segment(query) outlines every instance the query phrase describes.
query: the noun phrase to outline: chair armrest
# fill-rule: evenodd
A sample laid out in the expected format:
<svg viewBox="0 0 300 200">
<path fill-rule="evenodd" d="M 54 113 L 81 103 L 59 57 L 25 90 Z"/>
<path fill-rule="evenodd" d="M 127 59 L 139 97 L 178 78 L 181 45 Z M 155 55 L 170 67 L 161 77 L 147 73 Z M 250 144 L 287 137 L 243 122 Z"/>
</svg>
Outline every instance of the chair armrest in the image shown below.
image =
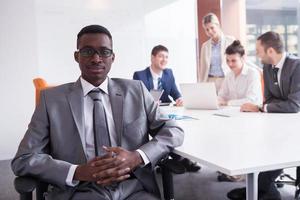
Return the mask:
<svg viewBox="0 0 300 200">
<path fill-rule="evenodd" d="M 185 173 L 185 169 L 183 165 L 181 164 L 176 160 L 171 159 L 167 157 L 164 158 L 160 161 L 158 165 L 162 168 L 171 172 L 175 174 L 181 174 Z"/>
<path fill-rule="evenodd" d="M 23 200 L 32 200 L 33 195 L 33 191 L 36 190 L 36 200 L 44 200 L 44 194 L 47 190 L 48 186 L 48 183 L 43 182 L 35 178 L 28 176 L 24 176 L 22 177 L 16 177 L 14 181 L 14 185 L 16 190 L 20 195 L 20 199 Z"/>
<path fill-rule="evenodd" d="M 167 157 L 162 158 L 158 164 L 158 165 L 160 168 L 160 170 L 162 177 L 163 195 L 165 200 L 170 200 L 174 199 L 174 194 L 173 177 L 173 173 L 177 170 L 173 170 L 172 163 L 170 163 L 171 159 L 169 159 L 169 156 L 165 156 Z"/>
<path fill-rule="evenodd" d="M 16 177 L 14 181 L 14 186 L 16 190 L 19 194 L 28 193 L 29 193 L 33 192 L 36 187 L 38 186 L 39 182 L 38 180 L 32 177 L 26 176 L 22 177 Z"/>
</svg>

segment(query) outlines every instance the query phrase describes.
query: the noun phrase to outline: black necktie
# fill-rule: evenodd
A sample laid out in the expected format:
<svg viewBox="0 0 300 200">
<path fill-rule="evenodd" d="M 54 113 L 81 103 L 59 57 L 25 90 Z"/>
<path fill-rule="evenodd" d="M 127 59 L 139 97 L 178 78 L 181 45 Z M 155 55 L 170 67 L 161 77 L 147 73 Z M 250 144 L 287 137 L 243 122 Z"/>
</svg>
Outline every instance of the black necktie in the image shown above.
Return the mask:
<svg viewBox="0 0 300 200">
<path fill-rule="evenodd" d="M 273 74 L 273 80 L 275 85 L 278 85 L 278 72 L 279 68 L 274 67 L 272 68 Z"/>
<path fill-rule="evenodd" d="M 105 154 L 105 152 L 102 148 L 102 146 L 110 146 L 109 132 L 108 129 L 105 111 L 104 108 L 101 98 L 101 91 L 99 88 L 91 91 L 87 94 L 93 99 L 94 103 L 93 112 L 93 126 L 94 136 L 95 154 L 96 156 L 100 156 L 104 154 Z"/>
</svg>

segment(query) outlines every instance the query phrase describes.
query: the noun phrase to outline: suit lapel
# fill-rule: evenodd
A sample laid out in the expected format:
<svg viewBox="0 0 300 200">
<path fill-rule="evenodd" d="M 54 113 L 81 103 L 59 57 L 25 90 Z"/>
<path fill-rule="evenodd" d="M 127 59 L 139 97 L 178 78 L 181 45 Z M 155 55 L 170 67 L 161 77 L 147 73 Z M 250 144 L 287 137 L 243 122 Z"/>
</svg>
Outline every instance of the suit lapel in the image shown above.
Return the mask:
<svg viewBox="0 0 300 200">
<path fill-rule="evenodd" d="M 221 65 L 221 66 L 223 70 L 224 74 L 225 74 L 223 63 L 224 60 L 226 60 L 225 57 L 225 53 L 222 53 L 223 52 L 225 52 L 227 46 L 228 46 L 230 45 L 228 44 L 229 45 L 225 44 L 227 43 L 226 39 L 224 35 L 221 36 Z"/>
<path fill-rule="evenodd" d="M 70 92 L 67 96 L 67 98 L 69 102 L 72 114 L 79 133 L 81 140 L 82 146 L 84 150 L 85 153 L 86 151 L 85 139 L 84 134 L 84 123 L 83 112 L 84 114 L 83 105 L 83 92 L 80 80 L 79 78 L 74 85 Z"/>
<path fill-rule="evenodd" d="M 146 75 L 147 79 L 146 82 L 147 80 L 147 85 L 146 86 L 149 91 L 154 88 L 153 81 L 153 79 L 150 71 L 150 67 L 148 67 L 146 71 Z"/>
<path fill-rule="evenodd" d="M 168 82 L 169 79 L 170 81 L 170 76 L 169 78 L 167 71 L 165 70 L 167 69 L 163 70 L 162 77 L 161 78 L 162 86 L 164 90 L 167 90 L 168 87 L 170 87 L 170 84 L 166 83 Z"/>
<path fill-rule="evenodd" d="M 123 99 L 124 97 L 122 91 L 118 85 L 116 84 L 114 80 L 110 79 L 108 79 L 108 87 L 109 97 L 111 104 L 112 112 L 115 126 L 116 130 L 117 138 L 117 142 L 118 146 L 121 146 L 122 144 L 122 139 L 121 141 L 123 130 Z"/>
<path fill-rule="evenodd" d="M 211 62 L 211 51 L 212 43 L 212 39 L 209 39 L 209 43 L 208 41 L 207 46 L 206 57 L 207 65 L 204 67 L 206 67 L 205 72 L 205 82 L 206 82 L 208 78 L 209 70 Z"/>
<path fill-rule="evenodd" d="M 289 64 L 288 63 L 289 59 L 288 61 L 288 56 L 287 56 L 282 67 L 282 69 L 280 77 L 280 87 L 281 93 L 283 97 L 285 96 L 285 92 L 288 92 L 288 88 L 285 88 L 286 84 L 285 86 L 285 80 L 287 76 L 288 78 L 288 70 L 289 72 L 288 68 Z"/>
</svg>

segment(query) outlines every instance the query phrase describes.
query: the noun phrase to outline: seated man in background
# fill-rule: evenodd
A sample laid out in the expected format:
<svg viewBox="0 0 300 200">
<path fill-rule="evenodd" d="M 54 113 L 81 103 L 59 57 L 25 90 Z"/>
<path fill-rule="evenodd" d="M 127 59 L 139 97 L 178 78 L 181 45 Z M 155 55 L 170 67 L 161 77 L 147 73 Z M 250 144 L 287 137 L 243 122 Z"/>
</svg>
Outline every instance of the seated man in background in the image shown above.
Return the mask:
<svg viewBox="0 0 300 200">
<path fill-rule="evenodd" d="M 158 45 L 153 48 L 151 54 L 151 65 L 145 69 L 141 71 L 134 72 L 133 79 L 136 80 L 141 80 L 145 85 L 148 90 L 159 90 L 163 91 L 160 101 L 163 103 L 171 103 L 170 95 L 176 103 L 176 106 L 182 106 L 183 103 L 180 92 L 178 91 L 173 74 L 171 69 L 166 68 L 168 61 L 168 49 L 162 45 Z"/>
<path fill-rule="evenodd" d="M 166 68 L 168 61 L 168 50 L 165 46 L 157 45 L 152 49 L 151 54 L 151 65 L 145 69 L 141 71 L 134 72 L 133 79 L 136 80 L 141 80 L 149 91 L 153 89 L 156 90 L 163 90 L 163 93 L 160 99 L 162 103 L 171 103 L 170 95 L 176 102 L 176 106 L 182 106 L 183 103 L 180 92 L 178 91 L 173 74 L 171 69 Z M 182 157 L 176 154 L 171 154 L 173 159 L 178 163 L 183 165 L 186 171 L 195 172 L 200 170 L 200 166 L 192 162 L 188 159 Z"/>
<path fill-rule="evenodd" d="M 100 200 L 156 200 L 160 199 L 159 191 L 154 176 L 153 169 L 159 160 L 183 142 L 183 130 L 176 125 L 174 120 L 160 120 L 158 106 L 142 83 L 135 81 L 123 79 L 112 79 L 107 76 L 115 59 L 112 37 L 109 31 L 104 27 L 97 25 L 90 25 L 81 29 L 77 36 L 77 49 L 74 53 L 74 57 L 80 68 L 81 75 L 76 82 L 69 83 L 42 91 L 40 102 L 36 108 L 25 135 L 20 144 L 15 157 L 12 161 L 12 169 L 17 176 L 32 176 L 50 184 L 46 196 L 47 200 L 64 200 L 68 199 L 79 200 L 95 199 Z"/>
<path fill-rule="evenodd" d="M 248 103 L 261 104 L 262 102 L 261 76 L 258 70 L 254 68 L 247 65 L 244 58 L 245 51 L 239 40 L 235 40 L 232 44 L 227 47 L 225 51 L 227 64 L 231 70 L 227 75 L 224 80 L 223 84 L 218 94 L 219 104 L 223 106 L 240 106 L 244 103 Z"/>
<path fill-rule="evenodd" d="M 255 112 L 284 113 L 295 113 L 299 112 L 300 106 L 300 59 L 291 55 L 288 55 L 284 50 L 282 39 L 281 39 L 279 34 L 271 31 L 265 33 L 258 37 L 256 44 L 257 55 L 261 60 L 264 65 L 263 69 L 264 85 L 264 94 L 265 99 L 263 105 L 259 105 L 251 103 L 246 103 L 241 106 L 241 111 L 246 112 Z M 281 196 L 274 182 L 277 177 L 282 173 L 281 169 L 277 170 L 265 172 L 261 172 L 258 177 L 258 193 L 259 199 L 266 200 L 281 200 Z M 227 195 L 230 199 L 237 200 L 245 199 L 247 189 L 243 188 L 231 190 Z"/>
</svg>

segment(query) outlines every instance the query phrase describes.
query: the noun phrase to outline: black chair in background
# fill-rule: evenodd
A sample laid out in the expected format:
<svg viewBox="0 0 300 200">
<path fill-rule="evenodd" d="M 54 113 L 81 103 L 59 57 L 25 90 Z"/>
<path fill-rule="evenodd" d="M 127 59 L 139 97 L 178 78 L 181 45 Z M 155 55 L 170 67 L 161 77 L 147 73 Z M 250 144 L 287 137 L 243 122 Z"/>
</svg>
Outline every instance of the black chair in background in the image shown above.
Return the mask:
<svg viewBox="0 0 300 200">
<path fill-rule="evenodd" d="M 283 172 L 276 180 L 275 183 L 278 188 L 282 188 L 285 184 L 295 186 L 295 190 L 294 199 L 296 200 L 300 200 L 300 167 L 296 167 L 296 176 L 295 178 L 290 175 Z"/>
</svg>

